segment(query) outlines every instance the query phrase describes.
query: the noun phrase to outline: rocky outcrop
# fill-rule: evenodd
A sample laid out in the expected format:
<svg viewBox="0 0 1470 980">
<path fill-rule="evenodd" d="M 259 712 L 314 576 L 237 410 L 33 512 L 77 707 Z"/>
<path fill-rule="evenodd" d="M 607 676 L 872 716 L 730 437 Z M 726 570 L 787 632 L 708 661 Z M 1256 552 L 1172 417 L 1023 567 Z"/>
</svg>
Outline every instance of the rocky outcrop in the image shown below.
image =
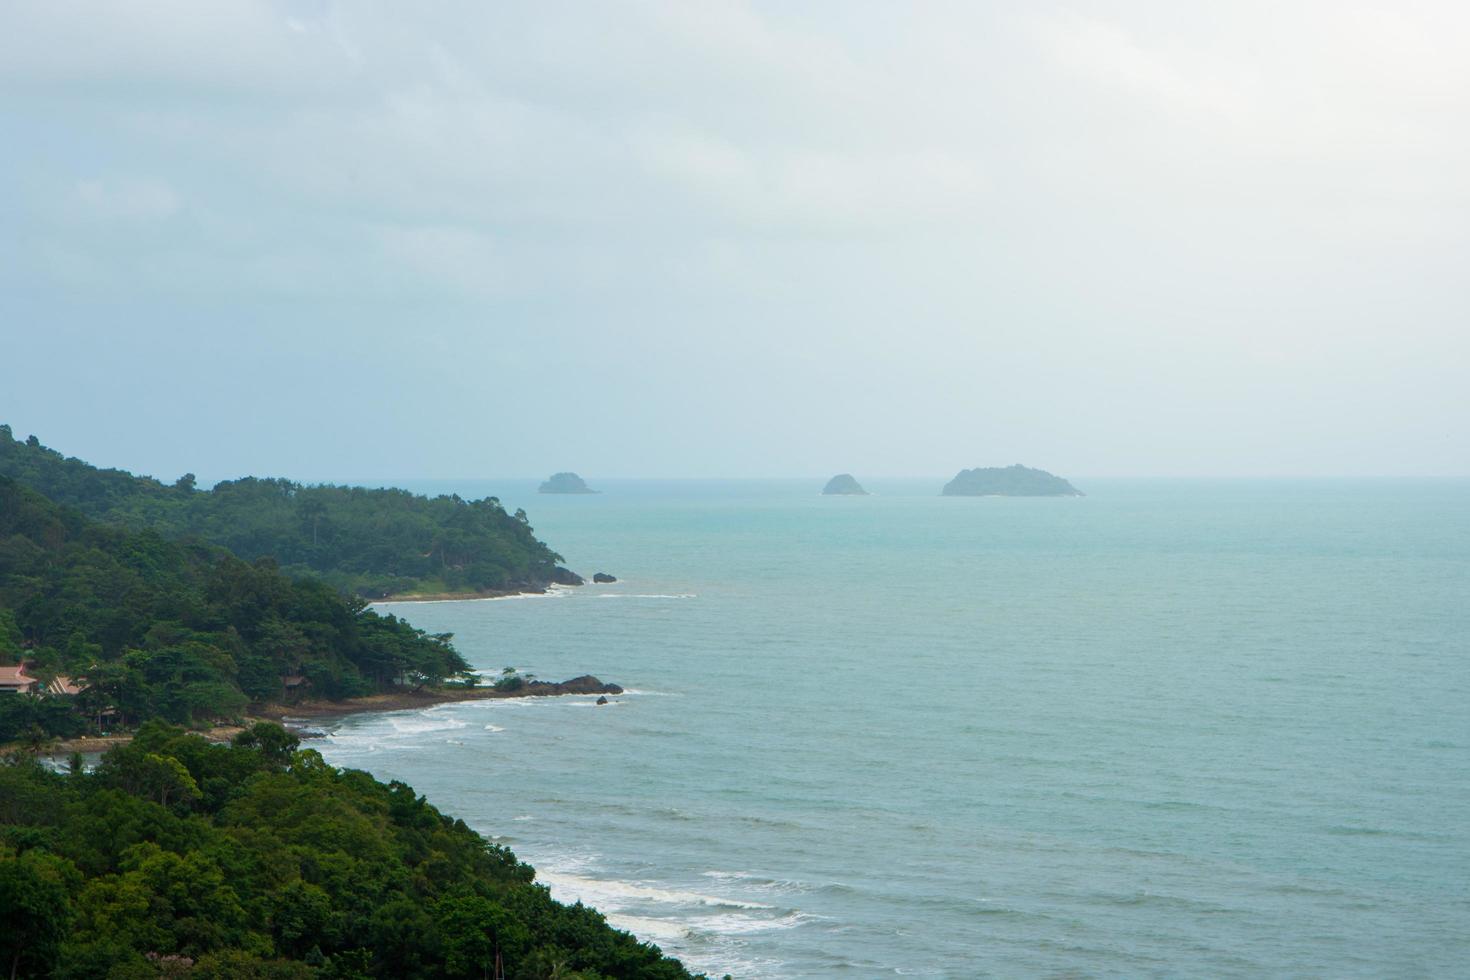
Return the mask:
<svg viewBox="0 0 1470 980">
<path fill-rule="evenodd" d="M 942 495 L 991 496 L 1083 496 L 1068 481 L 1045 471 L 1016 464 L 1008 467 L 994 467 L 963 470 L 943 488 Z"/>
<path fill-rule="evenodd" d="M 538 680 L 529 681 L 515 692 L 515 696 L 550 696 L 568 694 L 590 695 L 594 694 L 605 695 L 610 694 L 615 695 L 624 693 L 623 688 L 616 684 L 604 683 L 593 675 L 584 675 L 562 682 L 546 682 Z"/>
<path fill-rule="evenodd" d="M 602 572 L 597 572 L 592 576 L 592 581 L 597 584 L 609 584 L 617 582 L 617 578 L 610 574 Z"/>
<path fill-rule="evenodd" d="M 585 580 L 579 575 L 562 566 L 557 566 L 552 573 L 551 584 L 567 586 L 580 586 L 585 584 Z"/>
<path fill-rule="evenodd" d="M 822 495 L 867 495 L 867 491 L 860 485 L 851 474 L 838 474 L 830 479 L 822 491 Z"/>
<path fill-rule="evenodd" d="M 604 682 L 592 675 L 582 675 L 563 682 L 527 681 L 510 690 L 499 689 L 493 685 L 470 687 L 461 686 L 405 689 L 339 701 L 308 701 L 290 705 L 270 704 L 253 706 L 252 712 L 255 716 L 280 720 L 289 717 L 331 717 L 368 711 L 392 711 L 427 707 L 434 704 L 464 701 L 564 695 L 617 695 L 625 693 L 620 685 Z"/>
<path fill-rule="evenodd" d="M 593 494 L 598 492 L 588 487 L 581 477 L 571 472 L 560 472 L 553 475 L 539 486 L 538 493 L 545 494 Z"/>
<path fill-rule="evenodd" d="M 605 696 L 599 696 L 595 703 L 600 706 L 608 704 L 609 702 L 608 698 L 604 695 Z"/>
</svg>

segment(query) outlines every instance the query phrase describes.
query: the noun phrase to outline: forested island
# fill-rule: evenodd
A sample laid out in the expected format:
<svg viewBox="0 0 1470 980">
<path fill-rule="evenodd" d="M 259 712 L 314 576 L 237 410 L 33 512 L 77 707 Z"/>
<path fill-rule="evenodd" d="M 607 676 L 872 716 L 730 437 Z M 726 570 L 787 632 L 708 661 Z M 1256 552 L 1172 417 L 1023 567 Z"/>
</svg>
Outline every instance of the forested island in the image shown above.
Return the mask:
<svg viewBox="0 0 1470 980">
<path fill-rule="evenodd" d="M 225 548 L 246 561 L 269 556 L 287 573 L 309 572 L 341 590 L 369 598 L 431 594 L 503 593 L 544 590 L 549 584 L 580 584 L 581 578 L 559 566 L 563 559 L 537 538 L 523 510 L 508 514 L 495 497 L 467 501 L 457 496 L 426 497 L 401 490 L 326 485 L 310 486 L 284 479 L 245 478 L 217 483 L 212 490 L 199 490 L 191 473 L 170 484 L 117 469 L 101 469 L 43 446 L 33 434 L 25 442 L 15 439 L 8 425 L 0 425 L 0 472 L 97 521 L 136 530 L 151 529 L 168 538 L 192 537 Z"/>
<path fill-rule="evenodd" d="M 588 486 L 578 474 L 571 472 L 557 472 L 538 486 L 538 493 L 545 494 L 594 494 L 598 492 Z"/>
<path fill-rule="evenodd" d="M 831 478 L 825 486 L 822 492 L 823 495 L 867 495 L 867 492 L 851 474 L 840 474 Z"/>
<path fill-rule="evenodd" d="M 1068 481 L 1045 471 L 1016 464 L 1008 467 L 993 467 L 962 470 L 940 492 L 947 496 L 1083 496 Z"/>
</svg>

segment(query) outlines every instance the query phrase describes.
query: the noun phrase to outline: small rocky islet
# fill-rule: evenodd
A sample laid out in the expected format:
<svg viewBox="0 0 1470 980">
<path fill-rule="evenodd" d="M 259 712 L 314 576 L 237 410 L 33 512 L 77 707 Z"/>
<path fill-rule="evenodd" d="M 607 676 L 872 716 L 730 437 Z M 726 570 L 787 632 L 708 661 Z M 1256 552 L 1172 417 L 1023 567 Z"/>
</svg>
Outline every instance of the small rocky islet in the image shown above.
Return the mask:
<svg viewBox="0 0 1470 980">
<path fill-rule="evenodd" d="M 868 495 L 866 491 L 851 474 L 837 474 L 829 480 L 822 491 L 822 495 Z"/>
<path fill-rule="evenodd" d="M 960 471 L 940 492 L 945 496 L 1084 496 L 1069 481 L 1042 470 L 1015 464 L 1007 467 L 979 467 Z"/>
<path fill-rule="evenodd" d="M 595 494 L 599 492 L 589 487 L 579 475 L 573 472 L 557 472 L 539 485 L 538 494 Z"/>
</svg>

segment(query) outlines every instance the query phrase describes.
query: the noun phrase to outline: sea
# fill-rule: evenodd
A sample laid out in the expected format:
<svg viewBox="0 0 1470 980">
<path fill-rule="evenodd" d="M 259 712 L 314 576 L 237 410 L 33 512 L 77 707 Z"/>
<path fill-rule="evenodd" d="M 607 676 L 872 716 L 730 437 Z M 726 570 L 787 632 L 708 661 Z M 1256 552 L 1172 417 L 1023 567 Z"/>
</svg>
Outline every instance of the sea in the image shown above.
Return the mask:
<svg viewBox="0 0 1470 980">
<path fill-rule="evenodd" d="M 453 632 L 459 650 L 489 678 L 508 666 L 550 681 L 590 673 L 628 689 L 600 707 L 588 696 L 462 703 L 328 721 L 330 736 L 310 743 L 331 763 L 402 781 L 529 863 L 558 900 L 582 903 L 711 977 L 1470 977 L 1470 482 L 1395 480 L 1080 480 L 1079 498 L 942 498 L 938 479 L 865 481 L 870 497 L 821 497 L 821 481 L 595 481 L 597 496 L 537 496 L 532 480 L 410 483 L 417 491 L 501 497 L 580 573 L 611 572 L 617 583 L 554 590 L 545 596 L 378 606 L 430 632 Z"/>
</svg>

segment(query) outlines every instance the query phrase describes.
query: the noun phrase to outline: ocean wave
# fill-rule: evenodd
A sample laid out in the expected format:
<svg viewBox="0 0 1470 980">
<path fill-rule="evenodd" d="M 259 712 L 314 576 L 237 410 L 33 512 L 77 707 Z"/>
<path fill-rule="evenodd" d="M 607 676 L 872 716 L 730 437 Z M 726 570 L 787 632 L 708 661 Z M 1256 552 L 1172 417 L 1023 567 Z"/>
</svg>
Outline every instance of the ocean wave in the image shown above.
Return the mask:
<svg viewBox="0 0 1470 980">
<path fill-rule="evenodd" d="M 453 730 L 467 727 L 467 722 L 448 716 L 430 717 L 427 711 L 412 715 L 400 716 L 388 715 L 387 719 L 398 735 L 415 735 L 432 732 Z"/>
<path fill-rule="evenodd" d="M 548 587 L 547 591 L 542 593 L 519 593 L 501 596 L 491 596 L 468 600 L 457 600 L 459 601 L 494 602 L 520 600 L 565 598 L 575 595 L 571 586 L 552 585 Z"/>
<path fill-rule="evenodd" d="M 562 901 L 581 901 L 599 908 L 623 909 L 630 903 L 646 903 L 756 910 L 771 910 L 773 906 L 763 903 L 744 901 L 680 890 L 663 888 L 643 883 L 594 878 L 558 871 L 540 871 L 536 878 L 550 888 L 554 897 Z"/>
<path fill-rule="evenodd" d="M 698 599 L 698 594 L 688 593 L 655 594 L 641 593 L 599 593 L 592 597 L 610 599 L 624 598 L 622 599 L 675 600 Z"/>
<path fill-rule="evenodd" d="M 688 938 L 691 929 L 679 922 L 658 918 L 612 913 L 605 916 L 607 922 L 615 928 L 634 933 L 641 941 L 656 940 L 666 943 L 679 941 Z"/>
<path fill-rule="evenodd" d="M 794 879 L 765 876 L 749 872 L 709 870 L 701 873 L 702 875 L 716 880 L 737 883 L 743 887 L 779 893 L 807 893 L 819 891 L 836 891 L 849 892 L 853 891 L 852 887 L 836 883 L 818 885 Z"/>
<path fill-rule="evenodd" d="M 686 930 L 695 933 L 706 933 L 724 936 L 744 934 L 793 928 L 809 921 L 818 921 L 821 917 L 793 910 L 775 917 L 735 913 L 693 917 L 682 920 Z"/>
<path fill-rule="evenodd" d="M 492 733 L 496 733 L 505 731 L 504 727 L 491 724 L 487 724 L 483 726 L 483 730 Z"/>
</svg>

